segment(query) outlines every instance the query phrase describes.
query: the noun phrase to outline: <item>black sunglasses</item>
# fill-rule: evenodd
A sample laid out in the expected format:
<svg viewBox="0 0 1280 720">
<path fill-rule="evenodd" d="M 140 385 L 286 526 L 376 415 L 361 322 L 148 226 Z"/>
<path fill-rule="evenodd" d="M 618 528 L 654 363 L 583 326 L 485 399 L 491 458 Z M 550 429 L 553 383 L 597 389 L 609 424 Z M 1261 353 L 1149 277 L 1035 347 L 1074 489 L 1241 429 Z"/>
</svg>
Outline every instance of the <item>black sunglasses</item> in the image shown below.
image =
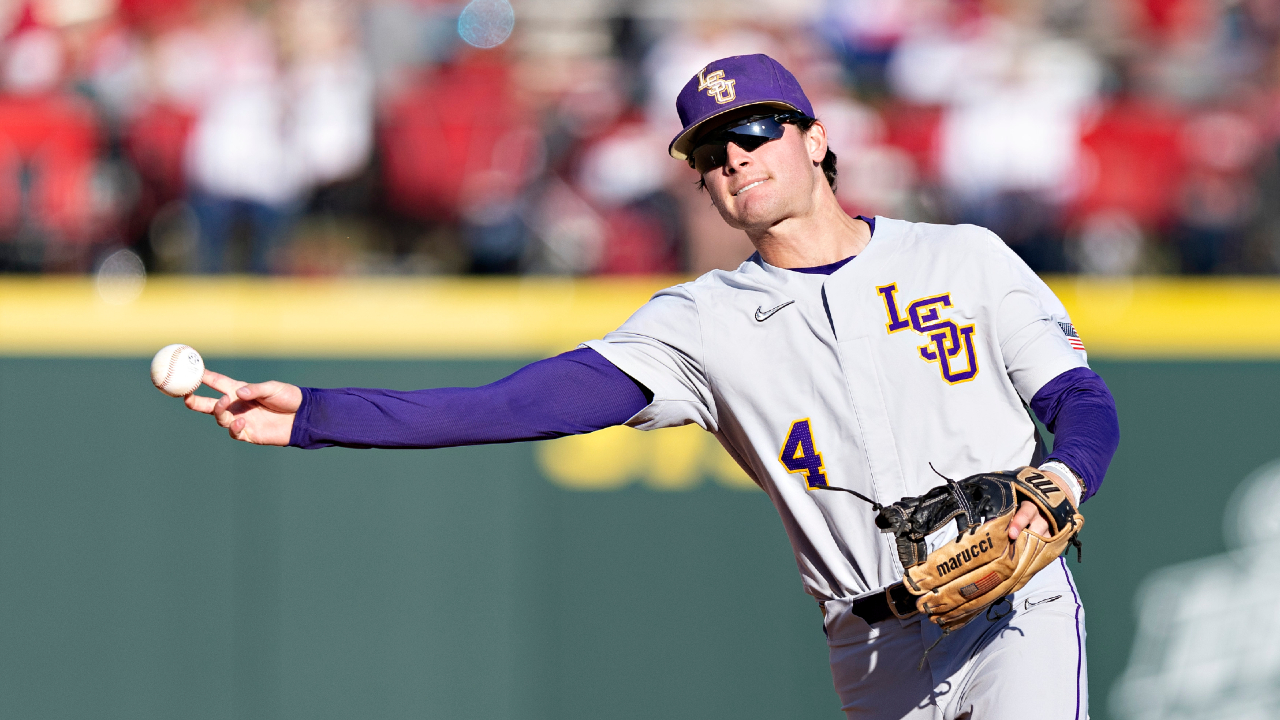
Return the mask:
<svg viewBox="0 0 1280 720">
<path fill-rule="evenodd" d="M 689 165 L 703 173 L 722 167 L 727 161 L 727 145 L 731 142 L 747 152 L 752 152 L 767 142 L 781 138 L 785 132 L 784 125 L 808 117 L 795 111 L 775 114 L 750 116 L 726 124 L 709 132 L 700 138 L 688 158 Z"/>
</svg>

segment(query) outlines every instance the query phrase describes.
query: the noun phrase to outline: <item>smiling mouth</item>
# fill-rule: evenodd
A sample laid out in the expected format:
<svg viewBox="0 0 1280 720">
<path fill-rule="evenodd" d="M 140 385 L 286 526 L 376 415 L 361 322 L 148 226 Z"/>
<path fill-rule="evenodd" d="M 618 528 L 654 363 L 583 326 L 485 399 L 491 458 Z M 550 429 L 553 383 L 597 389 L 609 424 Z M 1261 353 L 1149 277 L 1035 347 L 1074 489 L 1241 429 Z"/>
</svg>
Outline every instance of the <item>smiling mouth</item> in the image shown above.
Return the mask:
<svg viewBox="0 0 1280 720">
<path fill-rule="evenodd" d="M 750 189 L 762 184 L 766 180 L 761 180 L 752 183 L 742 188 L 734 193 L 734 197 L 740 195 Z"/>
</svg>

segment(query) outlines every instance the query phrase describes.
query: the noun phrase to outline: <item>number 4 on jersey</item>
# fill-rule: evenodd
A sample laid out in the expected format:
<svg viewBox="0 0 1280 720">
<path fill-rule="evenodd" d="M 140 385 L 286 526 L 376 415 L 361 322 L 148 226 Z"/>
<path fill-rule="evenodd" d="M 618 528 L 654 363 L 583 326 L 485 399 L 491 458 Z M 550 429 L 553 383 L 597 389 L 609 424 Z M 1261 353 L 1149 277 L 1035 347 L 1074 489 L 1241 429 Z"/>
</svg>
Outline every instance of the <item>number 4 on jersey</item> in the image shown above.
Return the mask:
<svg viewBox="0 0 1280 720">
<path fill-rule="evenodd" d="M 822 456 L 816 449 L 809 418 L 804 418 L 793 422 L 786 438 L 779 458 L 790 473 L 804 473 L 808 488 L 826 487 L 828 483 L 824 470 Z"/>
</svg>

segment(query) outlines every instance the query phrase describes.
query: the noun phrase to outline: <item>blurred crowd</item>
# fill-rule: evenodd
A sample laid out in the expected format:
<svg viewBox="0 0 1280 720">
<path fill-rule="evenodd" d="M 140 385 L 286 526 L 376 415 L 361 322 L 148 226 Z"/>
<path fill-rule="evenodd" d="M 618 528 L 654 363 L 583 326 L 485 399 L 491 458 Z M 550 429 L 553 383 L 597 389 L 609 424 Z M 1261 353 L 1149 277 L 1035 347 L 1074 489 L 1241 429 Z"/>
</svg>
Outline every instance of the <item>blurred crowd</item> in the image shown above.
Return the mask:
<svg viewBox="0 0 1280 720">
<path fill-rule="evenodd" d="M 667 143 L 679 129 L 673 99 L 688 78 L 716 57 L 766 51 L 795 72 L 811 99 L 838 156 L 838 197 L 850 212 L 935 222 L 971 222 L 994 229 L 1037 271 L 1097 273 L 1272 273 L 1280 269 L 1280 0 L 762 0 L 748 4 L 714 0 L 471 0 L 0 0 L 0 272 L 92 272 L 125 250 L 151 272 L 326 274 L 374 273 L 591 274 L 688 273 L 735 266 L 752 251 L 744 236 L 722 224 L 690 168 L 666 156 Z"/>
</svg>

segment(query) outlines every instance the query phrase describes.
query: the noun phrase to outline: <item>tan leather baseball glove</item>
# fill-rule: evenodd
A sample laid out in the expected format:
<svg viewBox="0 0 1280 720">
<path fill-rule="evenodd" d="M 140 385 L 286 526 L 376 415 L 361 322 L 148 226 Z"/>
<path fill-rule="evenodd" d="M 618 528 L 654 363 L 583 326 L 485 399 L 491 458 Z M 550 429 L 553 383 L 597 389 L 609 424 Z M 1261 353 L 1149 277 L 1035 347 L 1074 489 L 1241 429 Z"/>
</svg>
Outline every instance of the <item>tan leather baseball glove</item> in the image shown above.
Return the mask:
<svg viewBox="0 0 1280 720">
<path fill-rule="evenodd" d="M 880 509 L 876 522 L 883 532 L 895 534 L 898 553 L 905 571 L 904 586 L 916 599 L 916 609 L 947 631 L 961 627 L 1000 599 L 1024 587 L 1034 574 L 1058 558 L 1069 544 L 1081 548 L 1077 535 L 1085 521 L 1063 490 L 1033 468 L 1025 467 L 1012 471 L 981 473 L 937 487 L 921 496 L 906 498 Z M 1049 535 L 1045 538 L 1025 528 L 1013 542 L 1008 538 L 1008 526 L 1023 499 L 1035 503 L 1049 523 Z M 959 537 L 928 554 L 925 538 L 953 520 L 957 521 Z"/>
</svg>

